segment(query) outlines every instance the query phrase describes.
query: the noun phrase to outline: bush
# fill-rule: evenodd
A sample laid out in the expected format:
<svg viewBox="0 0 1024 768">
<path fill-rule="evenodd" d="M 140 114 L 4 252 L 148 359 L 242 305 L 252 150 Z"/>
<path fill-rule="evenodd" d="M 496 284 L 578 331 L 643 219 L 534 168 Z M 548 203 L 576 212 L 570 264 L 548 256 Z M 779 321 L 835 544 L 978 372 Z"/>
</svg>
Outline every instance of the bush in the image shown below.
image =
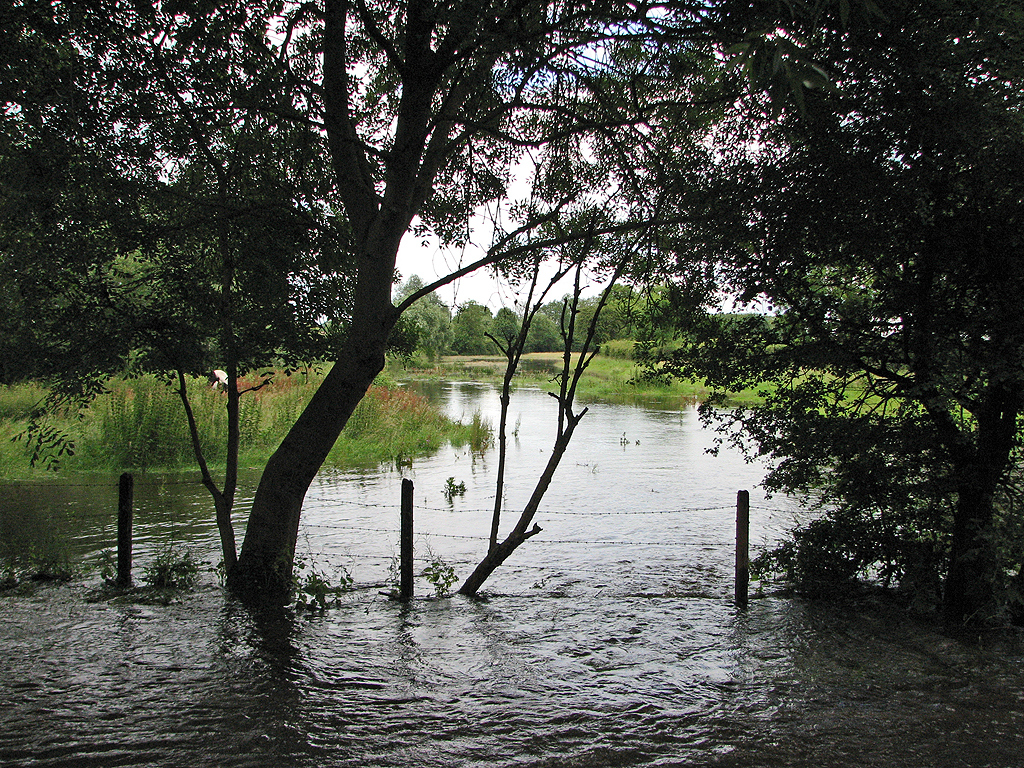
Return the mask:
<svg viewBox="0 0 1024 768">
<path fill-rule="evenodd" d="M 823 516 L 795 529 L 790 540 L 762 553 L 751 562 L 751 573 L 754 578 L 783 577 L 799 593 L 812 597 L 825 597 L 864 581 L 874 581 L 888 587 L 897 587 L 913 591 L 914 600 L 923 604 L 937 602 L 943 553 L 935 542 L 924 539 L 913 531 L 895 526 L 866 512 L 845 509 L 830 511 Z"/>
<path fill-rule="evenodd" d="M 172 544 L 166 547 L 157 554 L 153 561 L 143 572 L 143 582 L 153 587 L 173 589 L 190 589 L 195 583 L 202 566 L 201 562 L 196 560 L 190 548 L 176 546 Z"/>
<path fill-rule="evenodd" d="M 442 598 L 448 596 L 453 585 L 458 579 L 453 566 L 448 563 L 438 556 L 430 554 L 428 564 L 421 574 L 433 585 L 436 598 Z"/>
<path fill-rule="evenodd" d="M 316 563 L 300 559 L 295 562 L 293 574 L 293 591 L 296 610 L 325 610 L 338 605 L 343 594 L 353 589 L 354 581 L 350 573 L 343 567 L 336 568 L 332 579 L 330 575 L 320 569 Z"/>
</svg>

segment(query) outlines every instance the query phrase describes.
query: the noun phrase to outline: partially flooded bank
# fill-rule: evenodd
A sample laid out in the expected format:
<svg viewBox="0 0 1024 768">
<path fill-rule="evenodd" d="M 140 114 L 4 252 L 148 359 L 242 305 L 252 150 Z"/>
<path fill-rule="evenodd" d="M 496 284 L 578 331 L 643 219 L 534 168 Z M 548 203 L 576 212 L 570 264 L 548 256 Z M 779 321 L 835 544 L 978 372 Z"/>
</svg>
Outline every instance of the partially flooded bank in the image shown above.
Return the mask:
<svg viewBox="0 0 1024 768">
<path fill-rule="evenodd" d="M 865 598 L 837 606 L 756 594 L 745 612 L 731 604 L 733 502 L 737 488 L 751 488 L 752 543 L 772 541 L 799 513 L 783 499 L 765 499 L 755 488 L 760 469 L 729 453 L 713 458 L 692 409 L 594 404 L 537 518 L 545 532 L 528 541 L 485 587 L 485 599 L 431 599 L 428 583 L 417 580 L 417 598 L 403 607 L 378 593 L 397 548 L 399 483 L 405 476 L 416 483 L 417 556 L 439 555 L 464 575 L 485 550 L 493 497 L 493 455 L 464 447 L 380 471 L 323 471 L 307 495 L 299 548 L 326 566 L 345 567 L 361 587 L 331 611 L 253 616 L 226 596 L 212 573 L 170 606 L 87 600 L 97 577 L 0 598 L 0 764 L 19 766 L 574 766 L 1014 766 L 1024 750 L 1024 654 L 1014 635 L 984 642 L 949 637 L 884 602 Z M 137 486 L 138 564 L 172 537 L 215 560 L 218 540 L 204 491 L 184 477 Z M 78 556 L 87 559 L 113 539 L 113 486 L 104 490 L 18 491 L 19 508 L 71 516 Z M 507 509 L 520 505 L 549 449 L 550 396 L 519 391 L 509 421 L 518 426 L 507 489 Z M 455 417 L 494 408 L 493 386 L 445 384 L 430 394 Z M 466 485 L 466 494 L 449 501 L 442 494 L 448 477 Z M 244 507 L 256 477 L 248 479 L 239 504 Z"/>
</svg>

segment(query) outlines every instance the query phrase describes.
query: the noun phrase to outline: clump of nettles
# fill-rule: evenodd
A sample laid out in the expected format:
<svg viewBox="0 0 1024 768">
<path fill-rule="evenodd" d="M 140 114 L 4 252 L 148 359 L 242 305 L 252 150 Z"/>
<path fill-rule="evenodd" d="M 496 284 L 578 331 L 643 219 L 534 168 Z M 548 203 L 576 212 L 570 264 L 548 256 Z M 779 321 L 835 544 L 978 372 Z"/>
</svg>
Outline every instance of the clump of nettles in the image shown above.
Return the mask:
<svg viewBox="0 0 1024 768">
<path fill-rule="evenodd" d="M 450 595 L 452 587 L 458 580 L 454 567 L 441 557 L 428 550 L 427 563 L 421 574 L 434 588 L 435 597 L 442 598 Z M 391 588 L 387 595 L 393 599 L 398 599 L 400 594 L 401 574 L 400 559 L 394 555 L 389 562 L 387 583 Z"/>
<path fill-rule="evenodd" d="M 457 484 L 454 477 L 448 477 L 443 492 L 449 504 L 451 504 L 455 496 L 464 496 L 466 492 L 466 487 L 465 482 L 461 481 Z"/>
<path fill-rule="evenodd" d="M 436 597 L 441 598 L 449 595 L 452 587 L 458 578 L 452 565 L 448 563 L 438 556 L 431 555 L 428 564 L 421 574 L 433 585 Z"/>
</svg>

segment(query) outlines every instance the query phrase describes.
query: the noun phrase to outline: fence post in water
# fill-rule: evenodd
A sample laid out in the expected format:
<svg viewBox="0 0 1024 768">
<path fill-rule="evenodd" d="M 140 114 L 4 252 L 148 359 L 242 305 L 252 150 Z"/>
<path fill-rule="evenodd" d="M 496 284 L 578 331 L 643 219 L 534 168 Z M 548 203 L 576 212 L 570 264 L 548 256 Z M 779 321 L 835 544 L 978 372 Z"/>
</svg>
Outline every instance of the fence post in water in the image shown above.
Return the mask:
<svg viewBox="0 0 1024 768">
<path fill-rule="evenodd" d="M 134 483 L 133 475 L 129 473 L 123 473 L 119 480 L 117 577 L 116 584 L 120 587 L 128 587 L 131 583 L 132 545 L 133 487 Z"/>
<path fill-rule="evenodd" d="M 735 603 L 741 607 L 746 607 L 748 602 L 749 570 L 749 492 L 741 489 L 737 494 L 736 519 L 735 587 Z"/>
<path fill-rule="evenodd" d="M 406 601 L 413 597 L 413 482 L 409 479 L 402 479 L 401 504 L 400 560 L 400 581 L 399 600 Z"/>
</svg>

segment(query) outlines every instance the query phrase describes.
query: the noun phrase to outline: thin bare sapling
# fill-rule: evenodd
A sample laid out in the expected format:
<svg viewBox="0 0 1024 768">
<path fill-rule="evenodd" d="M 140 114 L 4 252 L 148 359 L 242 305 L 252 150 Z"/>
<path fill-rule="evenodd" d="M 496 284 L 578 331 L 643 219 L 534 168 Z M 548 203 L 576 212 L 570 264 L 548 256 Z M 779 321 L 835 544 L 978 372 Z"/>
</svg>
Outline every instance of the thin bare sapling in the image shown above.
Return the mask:
<svg viewBox="0 0 1024 768">
<path fill-rule="evenodd" d="M 513 377 L 518 369 L 532 323 L 534 318 L 543 305 L 545 298 L 553 287 L 572 270 L 573 263 L 560 264 L 556 272 L 538 295 L 540 269 L 543 259 L 538 257 L 534 261 L 521 324 L 516 335 L 510 338 L 499 338 L 489 333 L 485 334 L 498 348 L 507 360 L 500 396 L 500 410 L 498 434 L 498 463 L 496 475 L 496 493 L 489 542 L 489 551 L 493 551 L 497 546 L 497 539 L 500 522 L 507 455 L 507 422 Z"/>
<path fill-rule="evenodd" d="M 574 411 L 574 402 L 579 380 L 599 350 L 594 343 L 599 315 L 610 298 L 612 289 L 624 271 L 629 259 L 629 253 L 618 262 L 589 323 L 580 352 L 574 364 L 572 349 L 582 290 L 583 262 L 575 264 L 574 288 L 571 297 L 567 297 L 563 306 L 561 325 L 563 344 L 562 369 L 558 375 L 559 391 L 550 395 L 558 401 L 558 421 L 553 450 L 516 525 L 504 540 L 490 546 L 488 552 L 459 589 L 460 594 L 473 597 L 492 573 L 528 539 L 540 533 L 542 528 L 533 522 L 540 504 L 569 445 L 576 427 L 589 410 L 585 408 L 578 412 Z M 496 511 L 492 521 L 492 532 L 497 523 L 500 512 L 501 494 L 499 490 L 496 502 Z M 521 356 L 508 356 L 510 367 L 518 365 Z M 505 449 L 499 435 L 500 450 Z M 512 379 L 507 369 L 506 380 Z M 521 328 L 520 335 L 526 332 Z"/>
</svg>

